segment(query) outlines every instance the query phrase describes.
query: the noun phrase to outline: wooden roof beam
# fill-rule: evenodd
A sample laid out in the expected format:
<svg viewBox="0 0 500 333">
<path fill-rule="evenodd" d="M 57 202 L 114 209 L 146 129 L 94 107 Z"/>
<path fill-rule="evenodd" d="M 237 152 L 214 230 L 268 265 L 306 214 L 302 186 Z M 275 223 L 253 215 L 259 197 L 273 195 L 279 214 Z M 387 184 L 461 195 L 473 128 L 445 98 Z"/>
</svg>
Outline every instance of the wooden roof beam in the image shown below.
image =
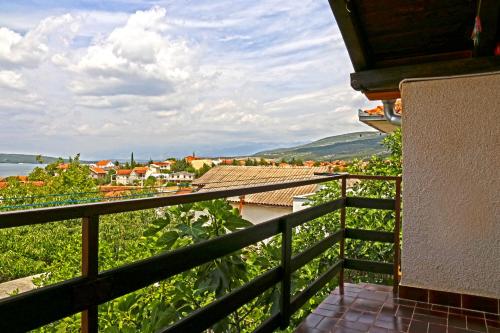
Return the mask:
<svg viewBox="0 0 500 333">
<path fill-rule="evenodd" d="M 333 12 L 336 21 L 346 46 L 355 71 L 365 70 L 371 67 L 370 58 L 368 55 L 368 51 L 365 46 L 366 44 L 366 40 L 363 36 L 358 19 L 357 10 L 354 1 L 346 0 L 329 0 L 330 6 Z"/>
<path fill-rule="evenodd" d="M 351 73 L 351 86 L 356 90 L 366 93 L 384 92 L 386 93 L 399 91 L 399 84 L 402 80 L 412 78 L 418 78 L 448 76 L 464 75 L 500 71 L 500 57 L 495 57 L 481 57 L 452 60 L 418 64 L 367 70 Z"/>
</svg>

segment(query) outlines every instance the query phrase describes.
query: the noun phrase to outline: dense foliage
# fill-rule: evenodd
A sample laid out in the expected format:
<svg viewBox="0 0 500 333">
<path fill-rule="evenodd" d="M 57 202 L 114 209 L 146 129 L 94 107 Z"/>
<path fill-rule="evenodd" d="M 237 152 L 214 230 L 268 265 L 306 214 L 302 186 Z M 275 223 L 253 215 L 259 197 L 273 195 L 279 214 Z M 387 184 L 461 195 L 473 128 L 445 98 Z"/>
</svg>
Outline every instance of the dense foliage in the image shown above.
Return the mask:
<svg viewBox="0 0 500 333">
<path fill-rule="evenodd" d="M 192 311 L 237 288 L 269 269 L 279 265 L 281 253 L 281 237 L 277 236 L 166 280 L 99 306 L 99 325 L 102 332 L 153 332 L 184 317 Z M 99 270 L 106 270 L 166 251 L 170 251 L 239 230 L 251 226 L 224 199 L 169 207 L 103 216 L 100 220 L 99 247 Z M 40 287 L 80 275 L 81 269 L 81 223 L 77 219 L 64 222 L 0 230 L 0 281 L 37 274 L 41 274 L 35 281 Z M 9 186 L 0 190 L 0 207 L 23 203 L 35 203 L 51 193 L 78 193 L 95 191 L 95 183 L 90 180 L 86 167 L 73 160 L 67 171 L 57 174 L 57 170 L 36 168 L 29 179 L 45 181 L 47 186 L 39 187 L 9 179 Z M 278 311 L 279 285 L 242 307 L 213 327 L 213 332 L 250 332 L 272 313 Z M 348 167 L 350 172 L 384 175 L 397 175 L 401 173 L 401 154 L 400 131 L 385 138 L 384 143 L 393 152 L 387 160 L 375 156 L 369 162 L 356 161 Z M 293 238 L 294 255 L 339 229 L 339 213 L 335 212 L 295 228 Z M 376 230 L 391 230 L 394 224 L 392 213 L 361 209 L 347 209 L 347 226 Z M 296 293 L 304 288 L 337 259 L 339 249 L 334 247 L 293 275 L 292 292 Z M 392 247 L 371 243 L 347 242 L 345 255 L 380 261 L 392 261 Z M 363 196 L 382 197 L 394 197 L 394 187 L 388 182 L 363 181 L 351 184 L 350 194 Z M 80 323 L 78 315 L 74 315 L 40 329 L 41 332 L 78 332 Z M 312 198 L 311 204 L 315 205 L 341 196 L 338 182 L 330 182 Z M 334 279 L 293 317 L 292 326 L 321 301 L 326 293 L 337 284 Z M 365 276 L 351 274 L 349 278 L 355 281 L 360 279 L 389 283 L 389 278 L 375 275 Z"/>
</svg>

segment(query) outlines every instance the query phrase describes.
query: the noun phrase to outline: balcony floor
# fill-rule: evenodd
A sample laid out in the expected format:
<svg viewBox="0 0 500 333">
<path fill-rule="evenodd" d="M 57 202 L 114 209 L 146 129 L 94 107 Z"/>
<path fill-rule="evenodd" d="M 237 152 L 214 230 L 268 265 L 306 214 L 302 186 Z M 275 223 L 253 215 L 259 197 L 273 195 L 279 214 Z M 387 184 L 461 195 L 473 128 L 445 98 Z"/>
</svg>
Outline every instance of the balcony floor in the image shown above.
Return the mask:
<svg viewBox="0 0 500 333">
<path fill-rule="evenodd" d="M 377 333 L 381 332 L 436 333 L 453 333 L 476 332 L 500 333 L 500 316 L 486 313 L 400 299 L 392 291 L 392 287 L 369 284 L 346 284 L 344 295 L 340 295 L 337 287 L 318 307 L 314 312 L 307 317 L 295 331 L 295 333 L 320 333 L 333 332 L 357 333 L 364 332 Z"/>
</svg>

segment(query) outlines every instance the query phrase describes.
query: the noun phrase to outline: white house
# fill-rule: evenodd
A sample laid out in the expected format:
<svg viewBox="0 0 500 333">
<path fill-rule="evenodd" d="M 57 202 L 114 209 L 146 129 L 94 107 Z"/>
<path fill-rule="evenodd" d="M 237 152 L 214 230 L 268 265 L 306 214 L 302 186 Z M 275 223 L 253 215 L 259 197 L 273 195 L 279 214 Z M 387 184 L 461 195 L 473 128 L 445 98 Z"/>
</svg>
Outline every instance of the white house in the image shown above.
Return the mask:
<svg viewBox="0 0 500 333">
<path fill-rule="evenodd" d="M 130 178 L 132 170 L 128 169 L 120 169 L 116 171 L 115 180 L 117 185 L 128 185 L 131 183 L 131 179 Z"/>
<path fill-rule="evenodd" d="M 163 173 L 171 170 L 171 166 L 175 163 L 171 161 L 166 161 L 162 162 L 156 162 L 149 164 L 149 169 L 150 169 L 152 173 L 157 174 Z"/>
<path fill-rule="evenodd" d="M 294 179 L 306 179 L 314 176 L 314 172 L 327 172 L 327 167 L 290 167 L 286 168 L 259 166 L 218 166 L 213 168 L 193 182 L 193 186 L 197 186 L 200 192 L 235 188 L 257 184 L 265 184 Z M 294 211 L 306 208 L 304 205 L 307 201 L 307 196 L 317 191 L 321 187 L 313 184 L 292 188 L 245 195 L 240 197 L 232 197 L 227 199 L 233 207 L 238 209 L 243 218 L 255 224 L 261 223 L 270 219 L 288 214 Z"/>
<path fill-rule="evenodd" d="M 111 160 L 102 160 L 95 163 L 96 164 L 91 164 L 91 166 L 103 169 L 107 171 L 108 170 L 115 168 L 115 166 L 112 162 Z"/>
<path fill-rule="evenodd" d="M 169 182 L 182 183 L 192 182 L 194 179 L 194 174 L 192 173 L 187 172 L 183 171 L 179 171 L 181 172 L 177 172 L 169 174 L 168 180 Z"/>
<path fill-rule="evenodd" d="M 102 168 L 92 166 L 91 168 L 90 166 L 91 177 L 94 179 L 102 179 L 106 177 L 107 171 Z"/>
</svg>

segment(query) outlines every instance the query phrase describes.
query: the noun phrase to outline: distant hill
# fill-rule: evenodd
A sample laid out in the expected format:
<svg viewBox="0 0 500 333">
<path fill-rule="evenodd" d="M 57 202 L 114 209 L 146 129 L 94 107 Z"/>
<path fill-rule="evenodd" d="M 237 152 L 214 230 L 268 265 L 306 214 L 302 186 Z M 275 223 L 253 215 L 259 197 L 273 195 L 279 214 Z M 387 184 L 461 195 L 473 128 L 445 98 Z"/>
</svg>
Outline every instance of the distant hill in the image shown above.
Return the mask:
<svg viewBox="0 0 500 333">
<path fill-rule="evenodd" d="M 252 156 L 259 157 L 277 159 L 290 159 L 292 158 L 306 160 L 334 160 L 338 159 L 345 160 L 351 160 L 355 158 L 365 159 L 373 155 L 388 155 L 387 150 L 383 147 L 382 142 L 386 135 L 376 132 L 357 132 L 341 135 L 328 137 L 306 144 L 288 148 L 282 148 L 258 152 Z"/>
<path fill-rule="evenodd" d="M 24 154 L 10 154 L 0 153 L 0 163 L 32 163 L 36 164 L 37 163 L 36 158 L 37 155 Z M 57 161 L 58 157 L 42 156 L 43 162 L 47 164 L 53 163 L 53 162 Z M 86 163 L 89 161 L 82 161 L 80 162 Z M 64 160 L 67 161 L 67 159 Z"/>
</svg>

